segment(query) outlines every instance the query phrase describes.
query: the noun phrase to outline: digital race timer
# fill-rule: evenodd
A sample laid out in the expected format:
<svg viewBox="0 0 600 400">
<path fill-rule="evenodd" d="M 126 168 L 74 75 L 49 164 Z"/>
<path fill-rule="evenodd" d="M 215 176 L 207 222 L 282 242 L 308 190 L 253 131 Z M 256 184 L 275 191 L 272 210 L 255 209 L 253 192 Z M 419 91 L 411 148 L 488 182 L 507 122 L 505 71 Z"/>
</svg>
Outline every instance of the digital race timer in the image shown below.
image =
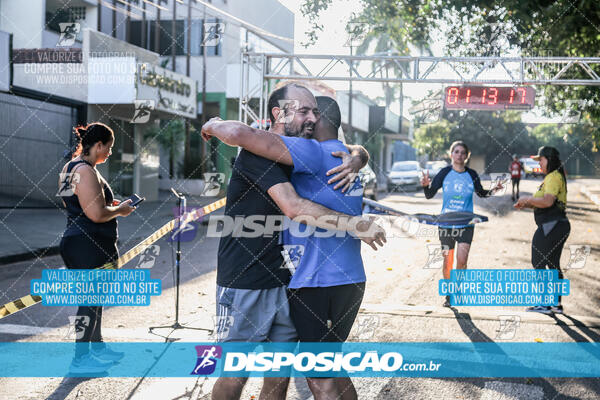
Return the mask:
<svg viewBox="0 0 600 400">
<path fill-rule="evenodd" d="M 444 105 L 446 109 L 467 109 L 490 110 L 519 109 L 530 109 L 534 107 L 535 103 L 535 89 L 532 87 L 510 87 L 476 86 L 450 86 L 445 89 Z"/>
</svg>

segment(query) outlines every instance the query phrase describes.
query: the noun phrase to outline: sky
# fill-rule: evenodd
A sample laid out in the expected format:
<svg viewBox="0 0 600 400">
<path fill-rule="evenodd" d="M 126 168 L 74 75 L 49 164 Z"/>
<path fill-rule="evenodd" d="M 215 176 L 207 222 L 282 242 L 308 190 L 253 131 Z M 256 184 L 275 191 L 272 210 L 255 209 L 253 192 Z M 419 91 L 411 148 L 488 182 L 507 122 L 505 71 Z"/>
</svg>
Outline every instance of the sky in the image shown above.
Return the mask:
<svg viewBox="0 0 600 400">
<path fill-rule="evenodd" d="M 309 20 L 301 15 L 300 7 L 304 0 L 278 0 L 295 14 L 295 27 L 294 31 L 295 43 L 295 53 L 307 54 L 350 55 L 350 48 L 343 45 L 346 39 L 345 27 L 353 12 L 358 12 L 361 8 L 360 0 L 334 0 L 327 10 L 321 14 L 320 21 L 324 27 L 324 31 L 320 33 L 319 38 L 315 44 L 306 48 L 300 44 L 306 41 L 306 32 L 310 26 Z M 403 115 L 410 118 L 408 111 L 411 105 L 411 100 L 420 100 L 431 90 L 440 90 L 443 86 L 439 84 L 403 84 L 403 90 L 405 97 L 403 111 Z M 382 83 L 354 82 L 352 90 L 360 90 L 372 99 L 383 95 Z M 553 121 L 539 116 L 537 112 L 523 113 L 523 122 L 550 122 Z M 348 90 L 348 82 L 325 81 L 326 84 L 337 90 Z M 430 45 L 435 56 L 441 56 L 443 51 L 444 43 L 440 41 Z M 390 106 L 393 112 L 400 114 L 399 103 L 395 102 Z M 313 67 L 319 66 L 316 62 Z"/>
</svg>

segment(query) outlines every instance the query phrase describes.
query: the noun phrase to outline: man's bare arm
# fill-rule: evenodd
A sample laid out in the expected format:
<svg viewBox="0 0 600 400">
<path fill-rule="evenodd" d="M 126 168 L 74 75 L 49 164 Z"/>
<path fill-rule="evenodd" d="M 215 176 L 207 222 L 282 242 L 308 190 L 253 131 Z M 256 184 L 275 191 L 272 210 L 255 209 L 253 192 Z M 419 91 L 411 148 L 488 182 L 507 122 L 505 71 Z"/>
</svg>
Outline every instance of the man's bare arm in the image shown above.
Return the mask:
<svg viewBox="0 0 600 400">
<path fill-rule="evenodd" d="M 352 216 L 332 210 L 324 206 L 301 197 L 297 193 L 291 183 L 285 182 L 272 186 L 267 192 L 286 216 L 299 222 L 303 222 L 324 229 L 346 231 L 356 236 L 369 245 L 375 250 L 377 250 L 376 244 L 382 246 L 386 242 L 385 235 L 385 231 L 371 219 L 360 216 Z"/>
<path fill-rule="evenodd" d="M 202 137 L 207 141 L 210 137 L 214 137 L 231 146 L 239 146 L 255 154 L 279 163 L 287 165 L 293 165 L 293 160 L 287 148 L 279 135 L 271 132 L 255 129 L 237 121 L 224 121 L 219 119 L 213 118 L 202 127 Z"/>
</svg>

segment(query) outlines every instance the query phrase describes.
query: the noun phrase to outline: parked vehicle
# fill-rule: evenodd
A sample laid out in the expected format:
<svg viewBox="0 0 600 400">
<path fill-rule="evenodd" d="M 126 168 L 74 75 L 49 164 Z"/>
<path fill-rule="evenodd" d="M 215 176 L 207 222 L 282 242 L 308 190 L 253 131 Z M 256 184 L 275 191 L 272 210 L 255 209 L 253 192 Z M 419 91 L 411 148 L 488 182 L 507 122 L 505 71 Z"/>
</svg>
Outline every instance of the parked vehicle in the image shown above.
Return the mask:
<svg viewBox="0 0 600 400">
<path fill-rule="evenodd" d="M 448 163 L 444 161 L 427 161 L 425 165 L 425 170 L 429 172 L 429 176 L 432 180 L 433 179 L 441 169 L 449 165 L 448 164 Z"/>
<path fill-rule="evenodd" d="M 539 162 L 536 161 L 530 158 L 522 158 L 518 160 L 522 163 L 524 171 L 524 178 L 531 176 L 537 177 L 538 176 L 543 176 L 543 175 Z"/>
<path fill-rule="evenodd" d="M 399 162 L 395 162 L 392 166 L 392 168 L 388 175 L 388 181 L 387 183 L 388 191 L 393 191 L 398 188 L 405 187 L 415 188 L 417 191 L 420 187 L 420 182 L 422 171 L 422 169 L 417 161 L 403 161 Z"/>
<path fill-rule="evenodd" d="M 377 179 L 376 175 L 370 166 L 368 164 L 359 171 L 359 177 L 364 188 L 363 196 L 371 199 L 377 201 Z"/>
</svg>

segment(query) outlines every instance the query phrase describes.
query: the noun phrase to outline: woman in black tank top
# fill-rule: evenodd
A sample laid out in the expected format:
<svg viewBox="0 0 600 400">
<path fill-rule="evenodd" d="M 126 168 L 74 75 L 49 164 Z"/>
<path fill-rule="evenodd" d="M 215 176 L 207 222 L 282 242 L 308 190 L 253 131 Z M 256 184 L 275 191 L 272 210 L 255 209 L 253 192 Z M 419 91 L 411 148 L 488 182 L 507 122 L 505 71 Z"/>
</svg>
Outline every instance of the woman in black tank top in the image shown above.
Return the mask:
<svg viewBox="0 0 600 400">
<path fill-rule="evenodd" d="M 95 168 L 97 164 L 104 163 L 110 156 L 115 134 L 109 127 L 100 123 L 92 123 L 85 127 L 78 127 L 74 129 L 80 141 L 71 161 L 65 165 L 60 175 L 59 192 L 67 211 L 67 225 L 60 244 L 60 252 L 66 266 L 71 269 L 91 269 L 99 267 L 118 258 L 117 241 L 117 216 L 128 216 L 135 208 L 130 206 L 130 200 L 123 202 L 114 199 L 113 193 L 107 182 Z M 75 357 L 71 366 L 71 373 L 91 373 L 102 372 L 122 358 L 123 354 L 111 350 L 103 343 L 101 333 L 102 306 L 79 306 L 75 321 L 77 341 Z"/>
</svg>

